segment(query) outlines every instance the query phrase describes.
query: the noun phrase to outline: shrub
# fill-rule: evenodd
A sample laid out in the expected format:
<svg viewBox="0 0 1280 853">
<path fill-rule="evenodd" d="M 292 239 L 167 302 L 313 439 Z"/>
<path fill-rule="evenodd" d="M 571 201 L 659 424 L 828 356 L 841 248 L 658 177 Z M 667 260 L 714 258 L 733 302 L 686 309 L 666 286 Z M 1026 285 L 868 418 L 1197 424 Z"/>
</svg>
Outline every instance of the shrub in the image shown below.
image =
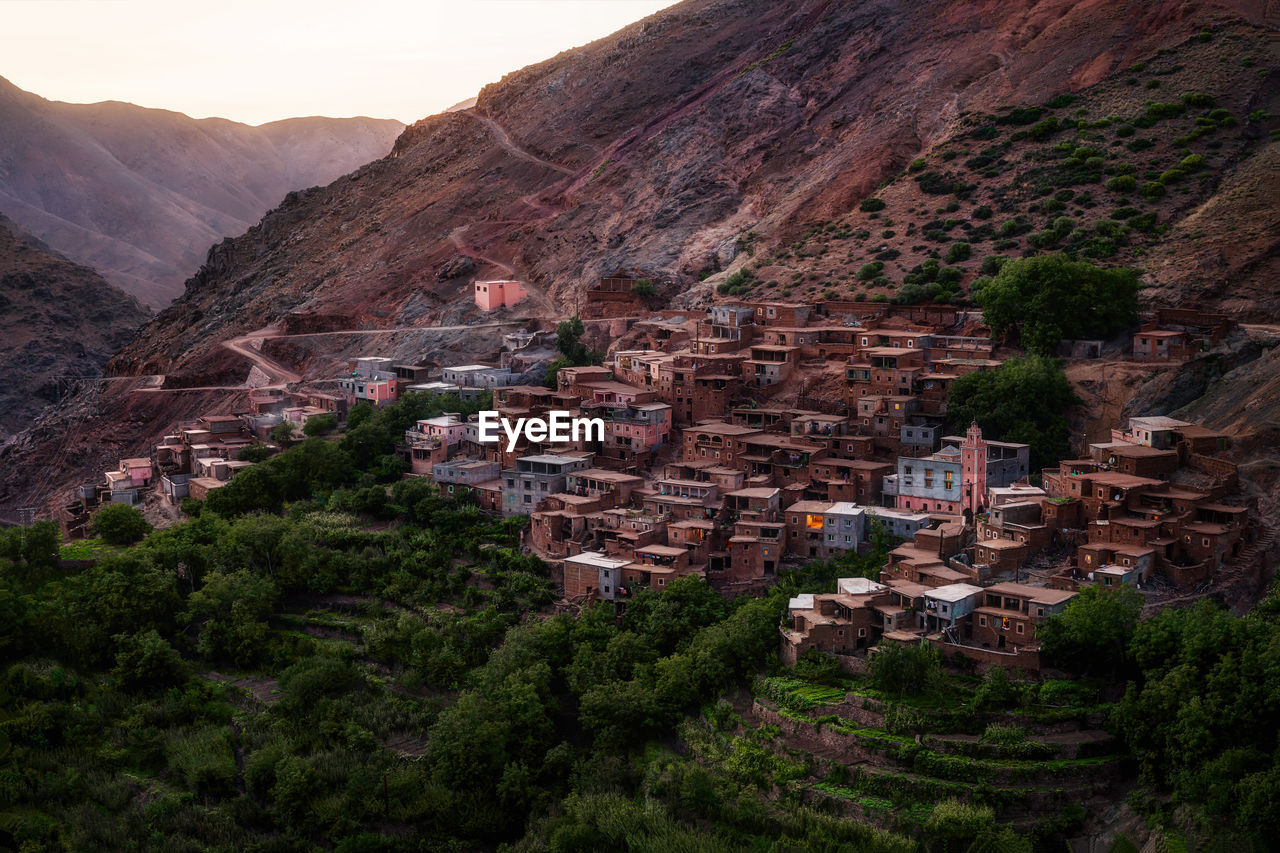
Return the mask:
<svg viewBox="0 0 1280 853">
<path fill-rule="evenodd" d="M 337 426 L 337 419 L 335 415 L 331 414 L 327 414 L 310 417 L 303 426 L 303 434 L 309 437 L 325 435 L 332 432 Z"/>
<path fill-rule="evenodd" d="M 861 281 L 868 281 L 877 277 L 884 267 L 884 263 L 880 261 L 877 261 L 865 264 L 857 271 L 856 278 Z"/>
<path fill-rule="evenodd" d="M 151 525 L 147 522 L 139 511 L 132 507 L 121 503 L 109 503 L 97 511 L 91 524 L 91 532 L 109 544 L 120 545 L 130 545 L 143 539 L 151 529 Z"/>
<path fill-rule="evenodd" d="M 965 260 L 969 258 L 971 254 L 971 247 L 969 243 L 961 241 L 952 244 L 949 248 L 946 254 L 945 259 L 947 263 L 953 263 Z"/>
<path fill-rule="evenodd" d="M 919 644 L 879 646 L 871 662 L 870 672 L 872 684 L 879 690 L 898 695 L 923 695 L 935 690 L 941 677 L 941 662 L 940 653 L 926 641 Z"/>
<path fill-rule="evenodd" d="M 1164 184 L 1158 181 L 1146 182 L 1142 187 L 1141 194 L 1149 200 L 1155 200 L 1163 197 L 1166 193 L 1166 189 Z"/>
<path fill-rule="evenodd" d="M 864 212 L 873 212 L 882 210 L 887 206 L 883 200 L 874 197 L 863 200 L 859 206 L 860 210 Z"/>
<path fill-rule="evenodd" d="M 987 220 L 991 218 L 993 214 L 992 208 L 987 205 L 982 205 L 974 209 L 973 214 L 974 218 L 982 220 Z"/>
<path fill-rule="evenodd" d="M 1214 106 L 1215 100 L 1213 96 L 1205 93 L 1187 92 L 1180 96 L 1181 101 L 1188 106 L 1201 107 L 1210 107 Z"/>
<path fill-rule="evenodd" d="M 921 157 L 916 158 L 909 164 L 908 171 L 913 172 L 917 172 L 923 170 L 926 164 L 925 158 Z"/>
<path fill-rule="evenodd" d="M 1119 175 L 1106 181 L 1105 185 L 1108 190 L 1124 193 L 1131 192 L 1137 187 L 1136 179 L 1131 175 Z"/>
<path fill-rule="evenodd" d="M 635 281 L 632 285 L 631 292 L 639 297 L 646 298 L 654 295 L 656 289 L 654 283 L 651 279 L 642 278 Z"/>
</svg>

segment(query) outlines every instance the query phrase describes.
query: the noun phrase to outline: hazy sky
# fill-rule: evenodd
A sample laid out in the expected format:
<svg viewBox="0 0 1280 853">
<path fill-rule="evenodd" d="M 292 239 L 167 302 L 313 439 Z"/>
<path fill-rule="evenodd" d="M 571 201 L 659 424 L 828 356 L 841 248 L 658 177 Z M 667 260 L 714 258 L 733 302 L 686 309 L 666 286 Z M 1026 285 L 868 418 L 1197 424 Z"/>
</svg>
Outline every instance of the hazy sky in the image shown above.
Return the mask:
<svg viewBox="0 0 1280 853">
<path fill-rule="evenodd" d="M 281 118 L 309 115 L 387 117 L 413 122 L 475 95 L 483 85 L 501 78 L 506 73 L 601 37 L 675 2 L 671 0 L 452 0 L 330 2 L 308 0 L 0 0 L 0 75 L 22 88 L 53 100 L 80 102 L 119 100 L 180 111 L 196 117 L 220 116 L 256 124 Z"/>
</svg>

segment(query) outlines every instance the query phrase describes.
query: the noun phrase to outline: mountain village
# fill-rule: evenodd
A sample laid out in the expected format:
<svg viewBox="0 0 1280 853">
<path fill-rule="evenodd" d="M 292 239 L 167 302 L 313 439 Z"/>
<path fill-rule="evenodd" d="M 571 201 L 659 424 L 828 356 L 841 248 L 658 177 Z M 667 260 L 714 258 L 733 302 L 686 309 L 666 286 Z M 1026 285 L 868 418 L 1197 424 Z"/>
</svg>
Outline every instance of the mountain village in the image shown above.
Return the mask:
<svg viewBox="0 0 1280 853">
<path fill-rule="evenodd" d="M 563 593 L 558 607 L 574 611 L 601 599 L 623 605 L 635 592 L 695 573 L 728 596 L 765 589 L 787 565 L 866 552 L 880 536 L 897 541 L 879 578 L 843 578 L 834 594 L 806 593 L 793 598 L 780 632 L 782 658 L 793 663 L 810 648 L 848 660 L 881 642 L 933 642 L 947 655 L 1038 673 L 1036 625 L 1057 612 L 1085 585 L 1141 589 L 1150 602 L 1198 593 L 1246 566 L 1259 554 L 1257 507 L 1241 500 L 1235 464 L 1218 457 L 1232 437 L 1166 416 L 1134 417 L 1112 428 L 1110 441 L 1089 443 L 1084 456 L 1033 472 L 1029 446 L 985 436 L 976 424 L 953 436 L 945 428 L 950 387 L 959 376 L 1000 366 L 1005 357 L 977 313 L 946 306 L 726 301 L 701 311 L 662 310 L 642 319 L 614 319 L 621 333 L 603 365 L 563 367 L 547 384 L 527 384 L 555 357 L 555 333 L 520 331 L 505 336 L 501 363 L 435 367 L 375 356 L 358 358 L 341 378 L 248 391 L 245 412 L 206 415 L 165 435 L 149 457 L 124 459 L 60 513 L 66 536 L 84 536 L 95 509 L 107 502 L 142 503 L 149 492 L 173 506 L 186 497 L 201 499 L 251 464 L 238 454 L 288 422 L 296 432 L 317 415 L 342 420 L 355 404 L 385 405 L 408 393 L 451 394 L 468 401 L 491 395 L 493 412 L 511 421 L 559 412 L 603 420 L 604 436 L 552 443 L 521 436 L 497 444 L 481 442 L 479 415 L 444 414 L 417 422 L 398 449 L 412 477 L 430 478 L 447 494 L 467 493 L 488 513 L 530 517 L 523 546 L 550 564 Z M 1133 338 L 1133 360 L 1176 362 L 1214 345 L 1231 327 L 1226 317 L 1159 308 Z M 601 281 L 592 310 L 606 319 L 637 308 L 623 275 Z M 527 295 L 518 282 L 476 282 L 475 302 L 484 312 L 510 307 Z M 773 399 L 813 374 L 829 374 L 841 393 L 782 406 Z M 1102 341 L 1064 342 L 1062 355 L 1096 355 Z"/>
</svg>

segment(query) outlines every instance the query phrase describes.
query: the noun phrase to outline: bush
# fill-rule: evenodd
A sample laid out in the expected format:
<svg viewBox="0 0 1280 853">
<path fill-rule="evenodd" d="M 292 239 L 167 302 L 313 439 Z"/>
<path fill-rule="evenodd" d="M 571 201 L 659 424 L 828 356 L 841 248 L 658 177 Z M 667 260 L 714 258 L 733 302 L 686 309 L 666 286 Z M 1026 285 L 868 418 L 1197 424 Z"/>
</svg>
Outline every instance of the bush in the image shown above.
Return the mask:
<svg viewBox="0 0 1280 853">
<path fill-rule="evenodd" d="M 878 646 L 871 663 L 870 673 L 872 683 L 878 690 L 897 695 L 923 695 L 935 691 L 941 678 L 941 658 L 938 650 L 926 642 L 904 645 L 895 644 Z"/>
<path fill-rule="evenodd" d="M 1155 200 L 1163 197 L 1166 193 L 1166 189 L 1164 184 L 1158 181 L 1151 181 L 1146 183 L 1142 186 L 1141 193 L 1143 197 L 1149 200 Z"/>
<path fill-rule="evenodd" d="M 114 674 L 129 688 L 152 688 L 180 684 L 186 679 L 186 669 L 181 657 L 175 649 L 153 629 L 129 635 L 118 635 L 113 638 L 117 648 Z"/>
<path fill-rule="evenodd" d="M 91 532 L 109 544 L 120 545 L 130 545 L 143 539 L 152 530 L 151 526 L 137 509 L 122 503 L 108 503 L 96 512 L 91 523 Z"/>
<path fill-rule="evenodd" d="M 969 243 L 961 241 L 952 244 L 949 248 L 944 259 L 948 263 L 954 263 L 960 261 L 967 260 L 971 254 L 971 247 Z"/>
<path fill-rule="evenodd" d="M 860 210 L 864 212 L 876 212 L 884 209 L 887 206 L 883 200 L 874 197 L 863 200 L 859 206 Z"/>
<path fill-rule="evenodd" d="M 331 414 L 313 416 L 308 419 L 303 427 L 303 432 L 307 437 L 327 435 L 337 428 L 337 419 L 335 415 Z"/>
<path fill-rule="evenodd" d="M 632 284 L 631 291 L 634 295 L 644 298 L 653 296 L 656 290 L 654 283 L 651 279 L 643 278 L 637 280 Z"/>
<path fill-rule="evenodd" d="M 1133 191 L 1137 186 L 1136 179 L 1131 175 L 1119 175 L 1106 181 L 1105 185 L 1107 189 L 1117 192 L 1125 193 Z"/>
</svg>

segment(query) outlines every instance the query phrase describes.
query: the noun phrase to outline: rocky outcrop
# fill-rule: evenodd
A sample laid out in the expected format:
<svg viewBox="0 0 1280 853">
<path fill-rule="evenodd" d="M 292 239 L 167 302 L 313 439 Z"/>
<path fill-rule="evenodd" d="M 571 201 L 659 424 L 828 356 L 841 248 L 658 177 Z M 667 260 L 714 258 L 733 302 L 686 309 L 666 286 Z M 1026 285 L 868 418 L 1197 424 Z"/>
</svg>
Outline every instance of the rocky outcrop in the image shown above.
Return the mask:
<svg viewBox="0 0 1280 853">
<path fill-rule="evenodd" d="M 0 215 L 0 375 L 6 380 L 0 384 L 0 442 L 29 426 L 38 413 L 78 387 L 79 379 L 99 376 L 108 358 L 133 335 L 150 314 L 138 301 L 108 283 L 93 270 L 62 258 Z"/>
</svg>

